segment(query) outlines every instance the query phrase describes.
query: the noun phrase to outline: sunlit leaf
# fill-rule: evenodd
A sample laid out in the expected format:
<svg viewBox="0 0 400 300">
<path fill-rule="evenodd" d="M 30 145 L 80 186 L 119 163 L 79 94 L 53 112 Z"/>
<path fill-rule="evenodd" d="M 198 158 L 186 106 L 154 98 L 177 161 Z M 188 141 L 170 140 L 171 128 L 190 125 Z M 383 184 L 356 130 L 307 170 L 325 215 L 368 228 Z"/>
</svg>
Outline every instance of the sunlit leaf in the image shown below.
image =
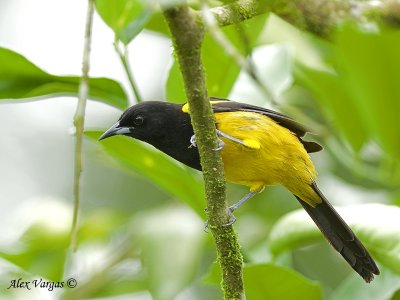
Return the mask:
<svg viewBox="0 0 400 300">
<path fill-rule="evenodd" d="M 400 207 L 380 204 L 365 204 L 338 208 L 338 212 L 354 231 L 372 255 L 379 262 L 384 264 L 389 268 L 400 273 L 400 230 Z M 271 231 L 269 239 L 270 251 L 276 255 L 294 248 L 321 240 L 323 237 L 316 225 L 312 221 L 305 211 L 299 210 L 290 213 L 281 218 L 275 225 Z"/>
<path fill-rule="evenodd" d="M 152 14 L 152 12 L 148 9 L 144 9 L 139 12 L 139 13 L 136 18 L 129 23 L 125 28 L 119 31 L 119 39 L 126 45 L 130 43 L 143 29 L 146 24 L 150 18 Z"/>
<path fill-rule="evenodd" d="M 199 215 L 204 216 L 205 201 L 203 184 L 194 174 L 185 167 L 174 161 L 169 157 L 161 152 L 143 143 L 130 138 L 120 136 L 98 142 L 106 152 L 122 164 L 125 168 L 135 170 L 172 195 L 183 201 L 195 210 Z M 103 132 L 97 131 L 86 131 L 85 135 L 93 140 L 97 140 Z"/>
<path fill-rule="evenodd" d="M 76 76 L 55 76 L 45 72 L 21 55 L 8 49 L 0 48 L 0 104 L 2 98 L 12 102 L 12 99 L 20 99 L 37 100 L 57 96 L 77 96 L 80 82 L 80 77 Z M 89 93 L 89 98 L 102 102 L 120 109 L 125 109 L 128 104 L 127 96 L 119 83 L 113 80 L 106 78 L 92 78 L 88 81 L 90 86 Z"/>
<path fill-rule="evenodd" d="M 323 300 L 321 287 L 317 284 L 288 268 L 270 264 L 262 264 L 258 265 L 244 266 L 244 275 L 243 276 L 246 294 L 246 299 L 251 300 L 280 299 L 291 300 L 305 299 L 310 300 Z"/>
<path fill-rule="evenodd" d="M 151 9 L 144 4 L 146 3 L 139 0 L 95 0 L 97 11 L 104 21 L 115 33 L 117 38 L 125 44 L 127 44 L 143 29 L 147 22 L 151 17 L 152 13 Z"/>
</svg>

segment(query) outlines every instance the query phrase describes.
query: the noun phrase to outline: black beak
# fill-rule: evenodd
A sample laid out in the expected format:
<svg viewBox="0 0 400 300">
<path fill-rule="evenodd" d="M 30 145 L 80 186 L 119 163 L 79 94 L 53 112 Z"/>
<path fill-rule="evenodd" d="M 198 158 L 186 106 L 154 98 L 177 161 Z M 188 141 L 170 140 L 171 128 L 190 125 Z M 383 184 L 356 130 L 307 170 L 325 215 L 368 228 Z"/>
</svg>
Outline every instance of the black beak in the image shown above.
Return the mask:
<svg viewBox="0 0 400 300">
<path fill-rule="evenodd" d="M 112 136 L 119 135 L 123 135 L 131 132 L 130 129 L 130 128 L 125 127 L 121 127 L 119 126 L 119 122 L 118 122 L 115 124 L 110 128 L 98 139 L 99 141 Z"/>
</svg>

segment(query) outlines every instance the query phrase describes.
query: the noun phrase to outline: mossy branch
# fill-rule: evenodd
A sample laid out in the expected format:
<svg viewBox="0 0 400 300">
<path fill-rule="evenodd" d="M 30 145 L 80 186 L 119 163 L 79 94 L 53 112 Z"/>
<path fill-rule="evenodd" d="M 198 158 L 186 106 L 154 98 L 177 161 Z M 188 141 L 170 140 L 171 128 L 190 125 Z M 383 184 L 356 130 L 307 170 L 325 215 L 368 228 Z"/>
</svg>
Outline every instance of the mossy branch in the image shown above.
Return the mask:
<svg viewBox="0 0 400 300">
<path fill-rule="evenodd" d="M 220 26 L 226 26 L 239 23 L 243 21 L 265 13 L 273 13 L 299 29 L 312 33 L 323 38 L 330 38 L 335 27 L 339 24 L 349 20 L 359 24 L 375 22 L 384 24 L 389 27 L 400 28 L 400 3 L 396 0 L 382 0 L 378 2 L 357 0 L 353 1 L 345 0 L 247 0 L 239 0 L 232 3 L 222 6 L 215 7 L 210 10 Z"/>
<path fill-rule="evenodd" d="M 263 0 L 239 0 L 232 3 L 223 6 L 215 7 L 210 10 L 216 20 L 221 27 L 239 23 L 246 20 L 267 12 L 267 1 Z"/>
<path fill-rule="evenodd" d="M 179 7 L 169 8 L 163 11 L 171 33 L 175 51 L 183 77 L 192 123 L 196 137 L 196 142 L 200 155 L 205 185 L 207 209 L 209 220 L 209 227 L 214 237 L 216 244 L 218 259 L 221 266 L 223 279 L 222 283 L 225 299 L 242 299 L 244 295 L 242 276 L 242 268 L 243 262 L 236 234 L 231 226 L 221 226 L 228 223 L 229 217 L 227 210 L 227 206 L 223 165 L 219 151 L 214 151 L 218 146 L 215 128 L 215 122 L 208 97 L 201 57 L 201 47 L 204 33 L 204 29 L 201 21 L 197 14 L 187 6 L 183 5 Z"/>
</svg>

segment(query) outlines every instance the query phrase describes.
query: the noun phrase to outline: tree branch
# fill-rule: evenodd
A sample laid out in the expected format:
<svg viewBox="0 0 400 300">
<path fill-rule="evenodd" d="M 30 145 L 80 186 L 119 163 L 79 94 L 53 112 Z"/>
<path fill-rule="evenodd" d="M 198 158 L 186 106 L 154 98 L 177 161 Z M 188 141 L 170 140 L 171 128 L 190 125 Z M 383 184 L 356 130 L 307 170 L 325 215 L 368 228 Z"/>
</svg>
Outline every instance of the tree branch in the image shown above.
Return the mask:
<svg viewBox="0 0 400 300">
<path fill-rule="evenodd" d="M 214 150 L 218 147 L 215 129 L 215 122 L 207 93 L 204 73 L 201 58 L 201 47 L 204 31 L 201 21 L 194 11 L 184 4 L 180 7 L 165 9 L 164 14 L 171 32 L 175 50 L 183 77 L 193 127 L 196 137 L 196 143 L 199 151 L 205 184 L 207 211 L 209 219 L 209 226 L 216 242 L 218 259 L 221 266 L 223 279 L 223 287 L 225 299 L 242 299 L 244 295 L 242 276 L 242 266 L 243 262 L 236 234 L 231 226 L 221 226 L 228 223 L 229 218 L 225 193 L 225 183 L 223 165 L 219 152 Z"/>
<path fill-rule="evenodd" d="M 80 197 L 80 177 L 82 170 L 82 148 L 84 124 L 86 105 L 89 89 L 89 74 L 90 52 L 91 36 L 93 19 L 94 5 L 94 0 L 88 0 L 88 7 L 86 19 L 85 37 L 82 64 L 82 76 L 80 82 L 78 100 L 77 108 L 74 117 L 74 124 L 76 133 L 75 150 L 74 182 L 74 207 L 71 234 L 71 247 L 74 252 L 77 247 L 78 218 Z"/>
<path fill-rule="evenodd" d="M 225 26 L 238 23 L 264 13 L 272 12 L 293 25 L 303 30 L 311 32 L 319 36 L 326 37 L 329 35 L 332 29 L 339 21 L 351 15 L 351 8 L 348 0 L 296 0 L 292 1 L 284 0 L 239 0 L 239 1 L 223 6 L 212 8 L 211 11 L 218 22 L 219 26 Z"/>
<path fill-rule="evenodd" d="M 238 0 L 238 1 L 222 6 L 212 8 L 210 11 L 214 16 L 217 21 L 219 26 L 226 26 L 236 24 L 261 14 L 272 12 L 299 29 L 310 32 L 323 38 L 329 38 L 337 25 L 347 20 L 351 20 L 359 24 L 371 22 L 381 22 L 390 27 L 396 28 L 400 28 L 400 5 L 398 1 L 394 0 L 367 1 L 357 0 L 256 0 Z"/>
<path fill-rule="evenodd" d="M 216 7 L 209 10 L 213 13 L 215 18 L 217 21 L 219 26 L 226 26 L 239 23 L 243 21 L 264 13 L 267 13 L 267 1 L 253 0 L 239 0 L 227 5 Z"/>
</svg>

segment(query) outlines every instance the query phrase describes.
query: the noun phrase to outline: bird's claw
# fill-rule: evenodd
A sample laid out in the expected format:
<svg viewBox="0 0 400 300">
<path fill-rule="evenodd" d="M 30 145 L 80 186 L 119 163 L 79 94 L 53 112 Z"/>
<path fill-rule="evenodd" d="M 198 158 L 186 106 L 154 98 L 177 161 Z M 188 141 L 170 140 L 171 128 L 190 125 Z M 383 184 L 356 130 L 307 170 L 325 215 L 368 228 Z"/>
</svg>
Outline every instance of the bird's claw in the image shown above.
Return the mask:
<svg viewBox="0 0 400 300">
<path fill-rule="evenodd" d="M 222 140 L 218 138 L 218 147 L 212 150 L 216 151 L 219 151 L 224 148 L 225 144 Z"/>
<path fill-rule="evenodd" d="M 196 139 L 195 135 L 192 135 L 190 139 L 191 146 L 196 147 L 197 147 L 196 143 Z"/>
<path fill-rule="evenodd" d="M 209 222 L 207 219 L 204 225 L 204 229 L 203 227 L 204 232 L 208 233 L 209 231 L 208 232 L 209 226 Z"/>
<path fill-rule="evenodd" d="M 212 150 L 216 151 L 219 151 L 224 148 L 225 144 L 222 140 L 218 138 L 218 147 Z M 191 148 L 193 145 L 193 147 L 197 147 L 196 140 L 196 136 L 194 135 L 192 135 L 190 139 Z"/>
<path fill-rule="evenodd" d="M 234 215 L 233 216 L 233 211 L 236 209 L 232 206 L 230 206 L 229 208 L 228 206 L 229 221 L 228 223 L 223 225 L 224 227 L 232 225 L 234 222 L 235 224 L 236 219 Z"/>
<path fill-rule="evenodd" d="M 232 225 L 236 220 L 235 216 L 233 214 L 234 209 L 235 211 L 235 207 L 231 206 L 229 207 L 228 208 L 229 219 L 228 223 L 221 225 L 224 227 L 226 227 Z M 204 225 L 204 230 L 207 234 L 209 231 L 208 232 L 209 227 L 209 221 L 207 220 Z"/>
</svg>

